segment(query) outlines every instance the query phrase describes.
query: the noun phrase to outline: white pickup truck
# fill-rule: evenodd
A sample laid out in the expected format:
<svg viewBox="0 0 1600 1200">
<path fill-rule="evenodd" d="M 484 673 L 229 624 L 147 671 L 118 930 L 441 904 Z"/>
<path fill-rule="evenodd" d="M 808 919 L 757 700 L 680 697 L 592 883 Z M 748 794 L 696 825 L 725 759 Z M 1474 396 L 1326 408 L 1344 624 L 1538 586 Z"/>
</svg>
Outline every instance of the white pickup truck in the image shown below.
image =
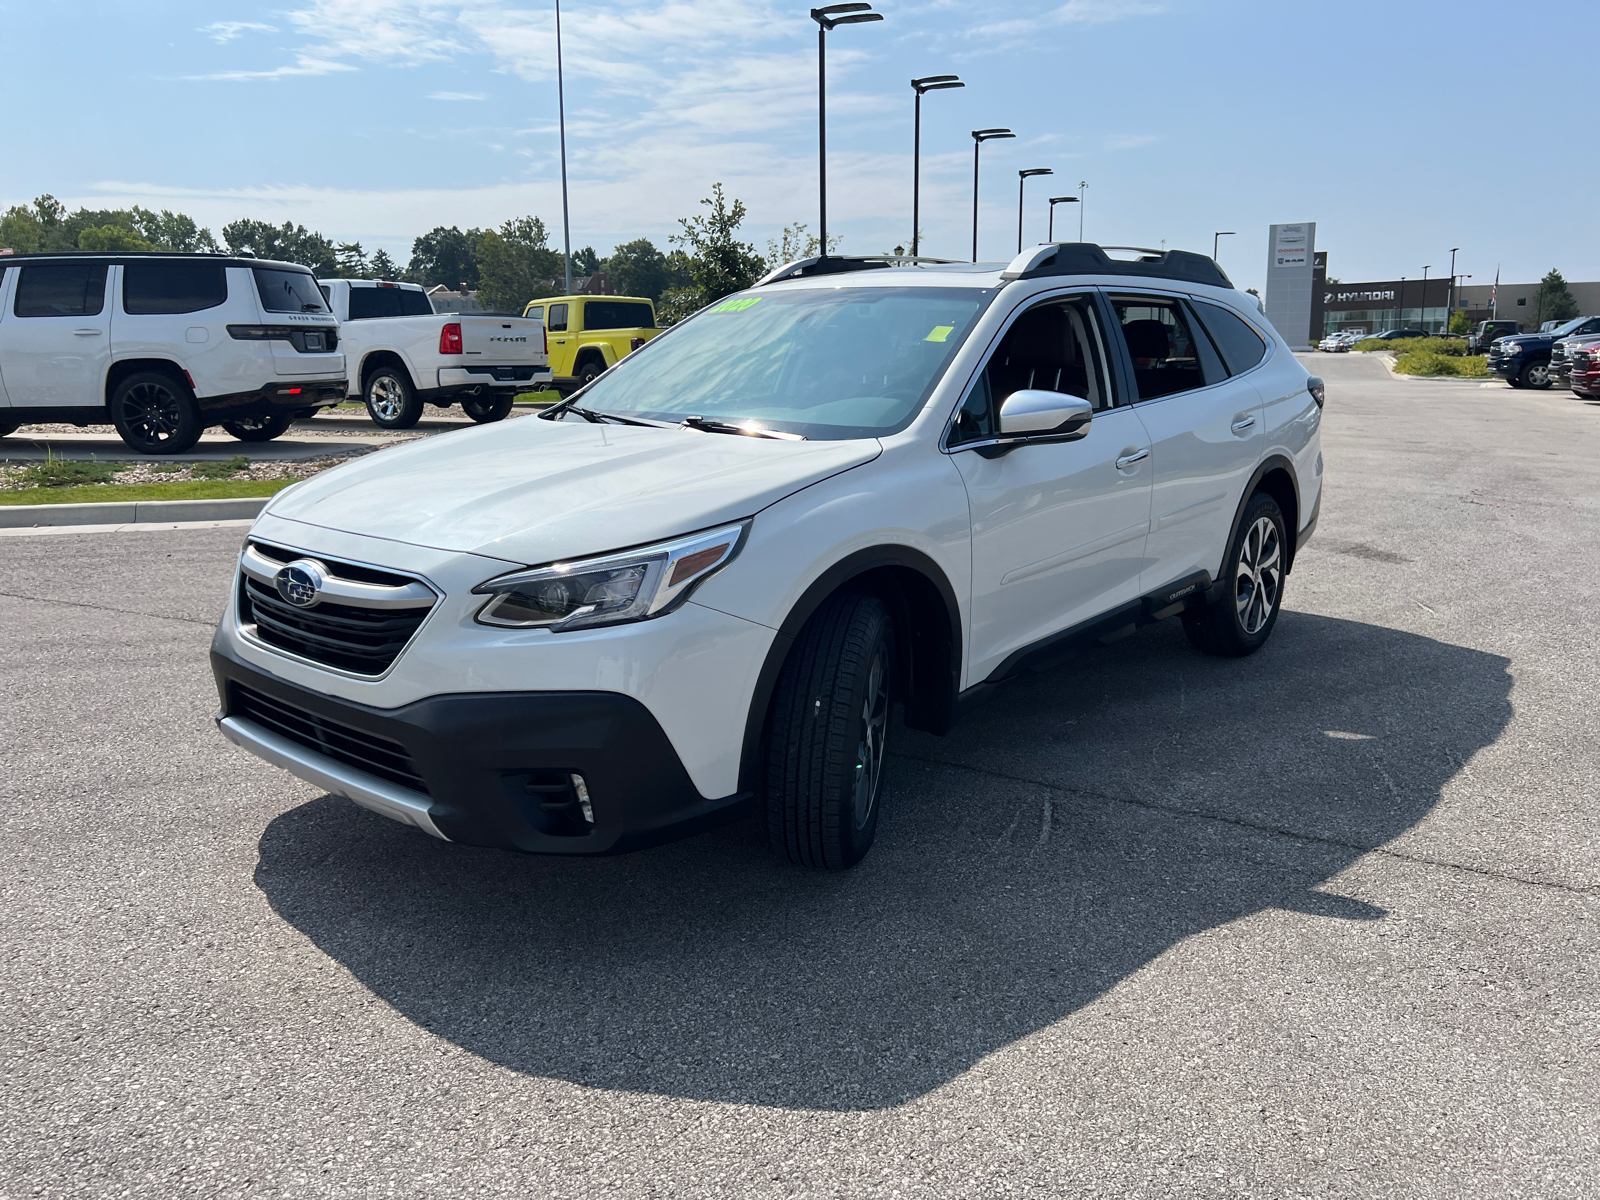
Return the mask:
<svg viewBox="0 0 1600 1200">
<path fill-rule="evenodd" d="M 465 413 L 480 424 L 500 420 L 509 414 L 516 393 L 545 389 L 551 382 L 544 325 L 541 320 L 512 315 L 435 313 L 424 289 L 417 284 L 325 278 L 318 283 L 340 325 L 341 343 L 349 373 L 349 396 L 362 398 L 373 422 L 386 429 L 406 429 L 417 424 L 425 402 L 445 407 L 459 400 Z"/>
</svg>

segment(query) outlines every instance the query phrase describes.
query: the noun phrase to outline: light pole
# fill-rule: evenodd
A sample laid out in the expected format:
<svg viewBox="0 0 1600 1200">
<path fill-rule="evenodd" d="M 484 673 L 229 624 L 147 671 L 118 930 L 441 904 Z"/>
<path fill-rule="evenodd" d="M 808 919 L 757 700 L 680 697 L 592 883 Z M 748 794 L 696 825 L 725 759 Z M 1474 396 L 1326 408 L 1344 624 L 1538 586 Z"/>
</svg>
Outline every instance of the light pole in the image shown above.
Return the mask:
<svg viewBox="0 0 1600 1200">
<path fill-rule="evenodd" d="M 1453 319 L 1455 308 L 1454 302 L 1456 290 L 1456 275 L 1455 271 L 1456 257 L 1459 247 L 1453 247 L 1451 251 L 1451 272 L 1447 303 L 1447 322 L 1445 332 L 1449 332 L 1449 320 Z"/>
<path fill-rule="evenodd" d="M 1214 233 L 1214 239 L 1213 260 L 1217 261 L 1219 240 L 1221 236 L 1236 236 L 1236 231 L 1220 231 Z"/>
<path fill-rule="evenodd" d="M 939 75 L 914 79 L 909 82 L 915 91 L 914 112 L 913 198 L 913 236 L 911 240 L 911 256 L 916 257 L 919 251 L 920 219 L 919 207 L 920 189 L 920 109 L 922 96 L 927 91 L 960 88 L 966 86 L 956 75 Z"/>
<path fill-rule="evenodd" d="M 1049 200 L 1050 209 L 1049 222 L 1049 231 L 1047 237 L 1047 241 L 1054 243 L 1053 230 L 1053 220 L 1054 208 L 1057 204 L 1066 203 L 1079 203 L 1079 197 L 1068 196 L 1066 197 L 1056 197 Z"/>
<path fill-rule="evenodd" d="M 1423 269 L 1422 286 L 1422 292 L 1419 304 L 1419 320 L 1418 324 L 1426 334 L 1425 322 L 1426 304 L 1426 287 L 1428 272 L 1431 268 L 1431 265 L 1425 265 Z"/>
<path fill-rule="evenodd" d="M 1397 314 L 1397 321 L 1395 326 L 1396 330 L 1404 328 L 1404 304 L 1406 277 L 1401 275 L 1400 281 L 1399 306 Z"/>
<path fill-rule="evenodd" d="M 562 184 L 563 228 L 565 276 L 565 295 L 572 295 L 572 280 L 567 169 L 564 116 L 564 88 L 561 29 L 559 0 L 555 0 L 555 21 L 558 76 L 558 105 L 560 152 Z"/>
<path fill-rule="evenodd" d="M 972 244 L 972 262 L 978 262 L 979 182 L 979 151 L 983 142 L 990 140 L 1014 138 L 1015 134 L 1006 127 L 970 131 L 974 141 L 973 225 Z"/>
<path fill-rule="evenodd" d="M 810 10 L 810 16 L 819 24 L 819 199 L 821 232 L 820 257 L 826 258 L 828 254 L 826 180 L 825 55 L 827 33 L 839 25 L 883 20 L 882 14 L 870 11 L 870 4 L 863 2 L 833 4 Z"/>
<path fill-rule="evenodd" d="M 1079 241 L 1082 242 L 1084 238 L 1084 208 L 1085 204 L 1084 195 L 1087 186 L 1085 181 L 1080 181 L 1079 188 L 1079 196 L 1080 232 Z"/>
<path fill-rule="evenodd" d="M 1024 215 L 1023 200 L 1026 179 L 1030 177 L 1053 174 L 1053 170 L 1045 168 L 1019 170 L 1019 192 L 1018 235 L 1017 252 L 1021 253 L 1023 237 L 1023 219 Z"/>
</svg>

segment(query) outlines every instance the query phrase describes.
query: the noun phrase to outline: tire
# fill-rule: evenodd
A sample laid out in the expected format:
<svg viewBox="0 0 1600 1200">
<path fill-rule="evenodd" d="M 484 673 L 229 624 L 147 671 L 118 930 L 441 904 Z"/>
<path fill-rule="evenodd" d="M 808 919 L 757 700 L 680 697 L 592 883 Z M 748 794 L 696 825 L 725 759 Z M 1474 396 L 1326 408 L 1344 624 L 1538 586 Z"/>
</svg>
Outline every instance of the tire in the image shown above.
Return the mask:
<svg viewBox="0 0 1600 1200">
<path fill-rule="evenodd" d="M 875 839 L 882 787 L 885 743 L 895 683 L 894 631 L 889 608 L 875 596 L 842 593 L 831 598 L 816 612 L 797 637 L 780 674 L 770 710 L 765 750 L 765 801 L 769 842 L 793 863 L 839 871 L 853 866 L 863 858 Z"/>
<path fill-rule="evenodd" d="M 1547 390 L 1551 385 L 1548 362 L 1530 362 L 1524 366 L 1519 374 L 1520 386 L 1537 390 Z"/>
<path fill-rule="evenodd" d="M 285 432 L 293 422 L 294 414 L 275 414 L 266 416 L 248 417 L 222 423 L 222 428 L 229 434 L 240 441 L 258 443 L 273 440 Z"/>
<path fill-rule="evenodd" d="M 20 427 L 22 423 L 20 419 L 9 416 L 0 416 L 0 438 L 6 437 L 13 433 Z"/>
<path fill-rule="evenodd" d="M 484 396 L 463 397 L 461 401 L 462 410 L 474 421 L 481 424 L 500 421 L 507 417 L 512 409 L 515 397 L 514 393 L 508 391 Z"/>
<path fill-rule="evenodd" d="M 1521 389 L 1524 385 L 1521 380 L 1520 376 L 1507 376 L 1507 384 L 1514 389 Z"/>
<path fill-rule="evenodd" d="M 604 361 L 595 357 L 592 354 L 576 365 L 575 375 L 576 382 L 575 388 L 585 387 L 606 370 Z"/>
<path fill-rule="evenodd" d="M 198 442 L 204 428 L 196 400 L 189 389 L 174 376 L 156 371 L 135 372 L 121 380 L 113 392 L 109 405 L 113 422 L 120 437 L 131 448 L 145 455 L 171 455 L 185 453 Z"/>
<path fill-rule="evenodd" d="M 415 427 L 423 414 L 423 401 L 416 391 L 403 367 L 381 366 L 370 371 L 363 382 L 363 392 L 366 408 L 372 421 L 382 428 L 399 430 Z"/>
<path fill-rule="evenodd" d="M 1224 564 L 1224 594 L 1212 604 L 1183 614 L 1184 629 L 1194 647 L 1206 653 L 1226 657 L 1242 657 L 1253 653 L 1266 643 L 1280 613 L 1288 543 L 1286 525 L 1277 501 L 1263 491 L 1254 495 L 1245 507 Z"/>
</svg>

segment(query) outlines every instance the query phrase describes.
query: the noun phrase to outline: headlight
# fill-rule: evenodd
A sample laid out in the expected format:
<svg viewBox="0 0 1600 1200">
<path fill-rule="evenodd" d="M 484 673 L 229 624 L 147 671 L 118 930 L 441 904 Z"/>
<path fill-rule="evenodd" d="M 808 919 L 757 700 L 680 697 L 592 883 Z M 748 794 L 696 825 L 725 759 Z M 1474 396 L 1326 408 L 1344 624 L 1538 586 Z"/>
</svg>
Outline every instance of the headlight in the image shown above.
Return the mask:
<svg viewBox="0 0 1600 1200">
<path fill-rule="evenodd" d="M 1514 355 L 1522 353 L 1522 346 L 1519 344 L 1513 344 L 1504 348 L 1506 354 Z"/>
<path fill-rule="evenodd" d="M 487 625 L 523 628 L 543 627 L 553 632 L 642 620 L 664 614 L 681 604 L 699 584 L 730 562 L 740 551 L 751 523 L 747 521 L 628 552 L 511 573 L 483 583 L 473 590 L 492 597 L 476 615 L 476 620 Z"/>
</svg>

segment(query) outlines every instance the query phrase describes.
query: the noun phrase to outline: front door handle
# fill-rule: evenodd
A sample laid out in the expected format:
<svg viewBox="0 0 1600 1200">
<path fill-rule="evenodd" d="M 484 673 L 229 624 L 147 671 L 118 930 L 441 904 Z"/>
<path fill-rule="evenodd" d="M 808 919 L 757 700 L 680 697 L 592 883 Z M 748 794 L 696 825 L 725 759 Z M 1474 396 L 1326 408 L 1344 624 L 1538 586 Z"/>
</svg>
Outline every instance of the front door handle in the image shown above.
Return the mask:
<svg viewBox="0 0 1600 1200">
<path fill-rule="evenodd" d="M 1135 450 L 1116 459 L 1115 466 L 1121 471 L 1147 458 L 1150 450 L 1146 447 Z"/>
<path fill-rule="evenodd" d="M 1256 422 L 1255 415 L 1245 415 L 1235 420 L 1231 426 L 1231 430 L 1236 434 L 1241 434 L 1253 427 Z"/>
<path fill-rule="evenodd" d="M 100 335 L 102 331 L 97 328 L 80 328 L 73 331 L 76 336 L 96 336 Z"/>
</svg>

